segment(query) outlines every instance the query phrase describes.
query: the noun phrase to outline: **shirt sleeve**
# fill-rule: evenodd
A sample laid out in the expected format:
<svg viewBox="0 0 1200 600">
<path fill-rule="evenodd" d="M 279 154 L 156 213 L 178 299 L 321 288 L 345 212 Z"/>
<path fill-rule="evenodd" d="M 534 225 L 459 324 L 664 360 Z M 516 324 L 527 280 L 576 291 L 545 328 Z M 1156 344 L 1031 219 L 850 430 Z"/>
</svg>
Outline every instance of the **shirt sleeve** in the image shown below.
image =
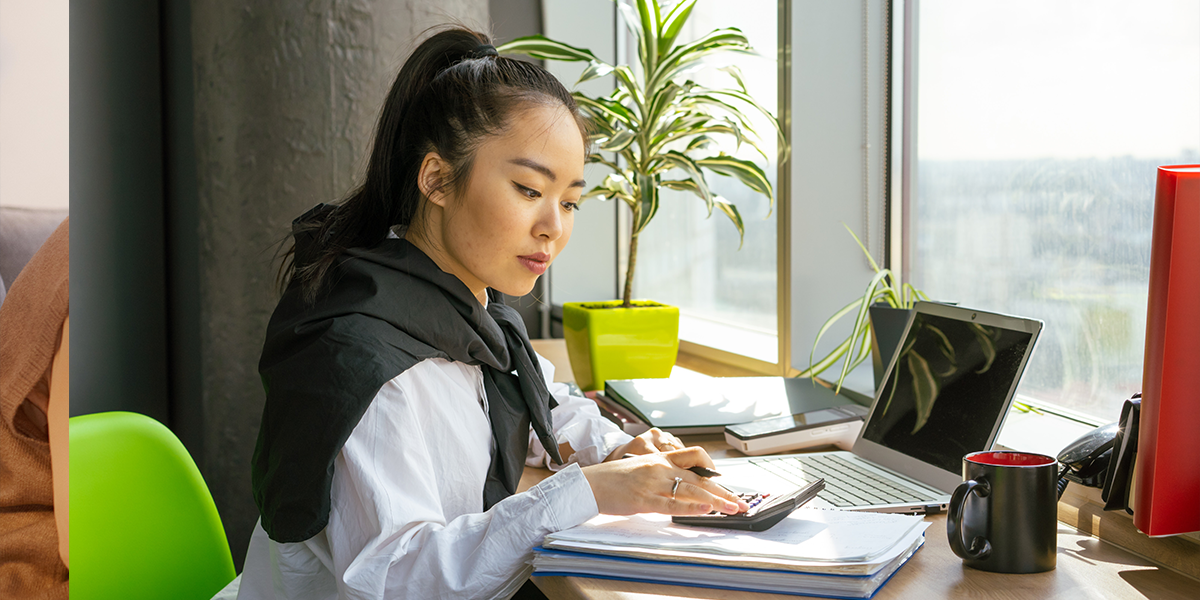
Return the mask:
<svg viewBox="0 0 1200 600">
<path fill-rule="evenodd" d="M 568 442 L 575 451 L 573 456 L 563 456 L 566 465 L 555 465 L 531 429 L 529 451 L 526 462 L 527 466 L 546 467 L 553 471 L 560 471 L 567 465 L 574 464 L 585 466 L 600 463 L 616 448 L 629 442 L 632 438 L 611 421 L 600 414 L 598 407 L 593 400 L 570 393 L 570 387 L 563 383 L 553 382 L 554 366 L 542 356 L 538 355 L 548 388 L 558 405 L 551 413 L 555 439 L 560 445 Z"/>
<path fill-rule="evenodd" d="M 438 427 L 422 422 L 403 389 L 392 384 L 385 385 L 336 458 L 330 520 L 324 532 L 340 598 L 357 600 L 463 598 L 508 598 L 529 577 L 532 550 L 546 534 L 574 526 L 599 514 L 588 482 L 578 466 L 567 467 L 523 493 L 515 494 L 481 513 L 482 483 L 474 481 L 479 465 L 465 464 L 460 469 L 437 464 L 458 459 L 444 447 L 458 439 L 425 440 L 438 433 Z M 471 481 L 454 481 L 455 473 Z M 481 460 L 489 461 L 485 444 Z"/>
</svg>

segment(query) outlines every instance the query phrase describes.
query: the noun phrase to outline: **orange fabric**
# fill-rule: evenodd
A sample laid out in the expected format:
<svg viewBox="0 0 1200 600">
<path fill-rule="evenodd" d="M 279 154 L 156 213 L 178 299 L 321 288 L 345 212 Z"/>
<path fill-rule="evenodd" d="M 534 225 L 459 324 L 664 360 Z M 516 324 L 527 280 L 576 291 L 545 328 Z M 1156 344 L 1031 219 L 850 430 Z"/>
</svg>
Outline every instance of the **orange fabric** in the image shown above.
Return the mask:
<svg viewBox="0 0 1200 600">
<path fill-rule="evenodd" d="M 68 572 L 59 555 L 57 530 L 53 510 L 53 490 L 46 415 L 52 364 L 59 344 L 63 324 L 69 313 L 69 223 L 65 219 L 19 274 L 0 308 L 0 598 L 64 600 L 68 599 Z"/>
</svg>

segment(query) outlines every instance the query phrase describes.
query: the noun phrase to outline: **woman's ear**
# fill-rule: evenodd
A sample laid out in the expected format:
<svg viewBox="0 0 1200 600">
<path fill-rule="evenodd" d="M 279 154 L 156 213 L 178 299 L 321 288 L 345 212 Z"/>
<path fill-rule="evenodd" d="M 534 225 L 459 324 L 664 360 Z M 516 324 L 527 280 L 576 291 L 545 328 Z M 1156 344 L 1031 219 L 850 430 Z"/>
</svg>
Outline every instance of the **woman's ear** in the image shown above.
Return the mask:
<svg viewBox="0 0 1200 600">
<path fill-rule="evenodd" d="M 429 152 L 424 156 L 418 175 L 418 187 L 424 197 L 436 205 L 444 207 L 445 195 L 443 187 L 449 176 L 450 172 L 449 164 L 435 152 Z"/>
</svg>

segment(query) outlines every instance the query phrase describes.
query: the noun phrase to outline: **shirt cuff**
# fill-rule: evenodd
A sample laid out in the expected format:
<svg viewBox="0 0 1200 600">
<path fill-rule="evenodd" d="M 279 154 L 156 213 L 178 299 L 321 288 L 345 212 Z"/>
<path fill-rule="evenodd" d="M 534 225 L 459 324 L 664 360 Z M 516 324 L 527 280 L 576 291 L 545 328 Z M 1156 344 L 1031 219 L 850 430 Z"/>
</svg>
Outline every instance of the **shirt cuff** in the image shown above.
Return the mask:
<svg viewBox="0 0 1200 600">
<path fill-rule="evenodd" d="M 600 514 L 591 487 L 578 464 L 573 463 L 534 486 L 550 506 L 555 531 L 561 531 L 581 524 Z"/>
</svg>

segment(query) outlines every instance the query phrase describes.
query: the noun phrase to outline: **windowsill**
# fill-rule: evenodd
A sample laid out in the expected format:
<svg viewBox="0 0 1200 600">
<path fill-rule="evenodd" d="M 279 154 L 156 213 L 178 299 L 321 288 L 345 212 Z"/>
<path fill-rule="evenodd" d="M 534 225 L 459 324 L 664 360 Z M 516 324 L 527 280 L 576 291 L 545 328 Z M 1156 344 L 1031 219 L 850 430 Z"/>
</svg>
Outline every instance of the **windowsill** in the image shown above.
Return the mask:
<svg viewBox="0 0 1200 600">
<path fill-rule="evenodd" d="M 1024 412 L 1015 407 L 1010 409 L 997 439 L 996 445 L 1009 449 L 1042 454 L 1055 457 L 1068 445 L 1083 435 L 1093 430 L 1098 424 L 1088 424 L 1050 412 L 1052 409 L 1039 409 L 1040 412 Z M 1022 403 L 1028 401 L 1021 398 Z"/>
<path fill-rule="evenodd" d="M 681 311 L 679 323 L 679 337 L 681 341 L 768 363 L 778 363 L 778 337 L 775 333 L 726 323 L 687 313 Z"/>
</svg>

